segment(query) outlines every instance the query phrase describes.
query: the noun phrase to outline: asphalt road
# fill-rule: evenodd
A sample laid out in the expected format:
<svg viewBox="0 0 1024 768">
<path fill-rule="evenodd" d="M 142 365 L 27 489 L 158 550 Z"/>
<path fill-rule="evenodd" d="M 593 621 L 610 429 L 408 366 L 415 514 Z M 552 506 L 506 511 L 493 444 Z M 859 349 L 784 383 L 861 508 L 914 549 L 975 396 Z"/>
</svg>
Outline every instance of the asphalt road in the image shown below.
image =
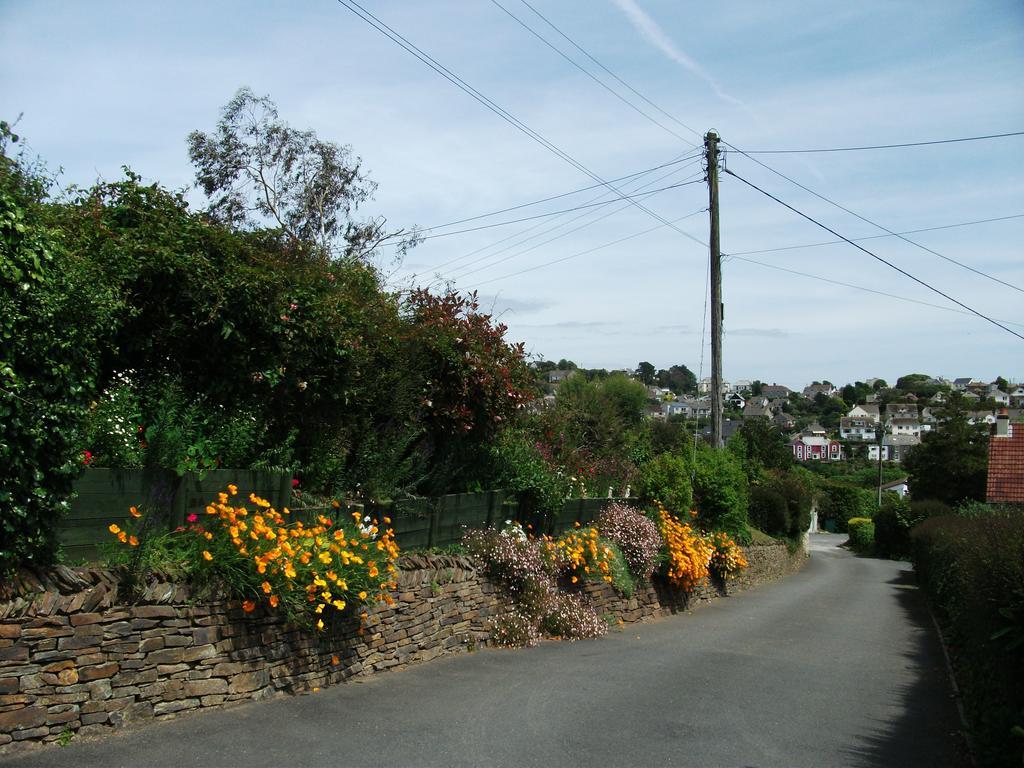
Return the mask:
<svg viewBox="0 0 1024 768">
<path fill-rule="evenodd" d="M 589 766 L 955 766 L 964 765 L 954 701 L 934 627 L 906 564 L 855 557 L 838 547 L 845 536 L 812 536 L 812 558 L 803 571 L 778 582 L 699 608 L 694 613 L 613 631 L 604 639 L 574 643 L 549 642 L 524 651 L 490 650 L 439 660 L 299 697 L 279 699 L 152 724 L 101 739 L 76 740 L 64 749 L 48 746 L 0 763 L 21 766 L 246 766 Z"/>
</svg>

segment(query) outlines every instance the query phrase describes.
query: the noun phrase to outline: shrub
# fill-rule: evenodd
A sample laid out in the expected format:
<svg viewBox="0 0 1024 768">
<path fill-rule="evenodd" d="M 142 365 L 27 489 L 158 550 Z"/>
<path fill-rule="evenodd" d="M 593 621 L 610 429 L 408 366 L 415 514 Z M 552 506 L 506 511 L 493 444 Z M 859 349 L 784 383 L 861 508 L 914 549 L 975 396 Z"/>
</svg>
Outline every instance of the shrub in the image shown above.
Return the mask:
<svg viewBox="0 0 1024 768">
<path fill-rule="evenodd" d="M 818 512 L 820 521 L 833 520 L 836 526 L 836 530 L 840 532 L 846 532 L 847 520 L 858 517 L 871 517 L 875 510 L 874 496 L 870 491 L 836 482 L 826 482 L 821 483 L 820 489 Z"/>
<path fill-rule="evenodd" d="M 715 532 L 709 536 L 708 542 L 712 549 L 712 553 L 709 565 L 710 572 L 723 581 L 747 567 L 748 563 L 741 549 L 729 535 L 723 532 Z"/>
<path fill-rule="evenodd" d="M 874 540 L 876 552 L 882 556 L 896 559 L 908 557 L 910 553 L 910 538 L 911 518 L 909 501 L 893 493 L 886 493 L 883 497 L 882 505 L 874 517 Z"/>
<path fill-rule="evenodd" d="M 466 531 L 463 542 L 468 552 L 481 560 L 489 573 L 502 580 L 517 605 L 513 608 L 492 623 L 494 641 L 500 645 L 529 646 L 539 641 L 542 627 L 568 640 L 601 635 L 608 629 L 581 595 L 570 596 L 559 593 L 556 580 L 565 570 L 614 582 L 613 568 L 608 564 L 606 572 L 599 564 L 607 564 L 617 555 L 622 571 L 627 572 L 620 553 L 586 533 L 578 536 L 581 541 L 567 538 L 561 547 L 549 538 L 531 539 L 517 524 L 500 531 L 494 529 Z M 597 564 L 592 574 L 587 572 L 590 564 Z M 573 576 L 574 582 L 579 582 L 581 575 Z M 577 544 L 582 545 L 582 551 L 577 551 Z"/>
<path fill-rule="evenodd" d="M 691 508 L 693 497 L 690 468 L 684 458 L 674 453 L 662 453 L 641 466 L 637 487 L 638 497 L 649 503 L 660 502 L 670 509 L 686 510 Z"/>
<path fill-rule="evenodd" d="M 695 585 L 708 576 L 713 551 L 703 536 L 688 524 L 683 523 L 662 507 L 659 507 L 659 528 L 666 551 L 666 577 L 670 583 L 687 591 L 692 590 Z"/>
<path fill-rule="evenodd" d="M 922 521 L 911 533 L 912 560 L 920 581 L 936 608 L 956 652 L 954 662 L 968 720 L 974 733 L 981 763 L 994 766 L 1019 766 L 1024 755 L 1024 744 L 1012 731 L 1024 728 L 1024 690 L 1019 683 L 1024 677 L 1024 509 L 1007 507 L 972 517 L 938 516 Z"/>
<path fill-rule="evenodd" d="M 354 513 L 355 525 L 346 527 L 322 515 L 310 526 L 291 520 L 288 509 L 277 511 L 267 501 L 251 494 L 252 511 L 232 498 L 238 490 L 232 485 L 222 494 L 206 508 L 206 516 L 190 515 L 189 526 L 154 538 L 145 535 L 146 515 L 133 507 L 131 512 L 141 535 L 135 536 L 136 526 L 123 531 L 114 523 L 108 529 L 128 548 L 127 561 L 152 560 L 145 550 L 152 548 L 170 561 L 162 565 L 176 566 L 190 583 L 198 587 L 224 587 L 231 596 L 242 599 L 245 612 L 253 612 L 258 601 L 264 601 L 272 608 L 282 608 L 290 618 L 324 628 L 324 617 L 376 601 L 394 602 L 387 589 L 394 589 L 395 562 L 399 553 L 392 531 Z"/>
<path fill-rule="evenodd" d="M 873 548 L 875 537 L 875 529 L 874 522 L 869 518 L 853 518 L 847 521 L 847 528 L 849 536 L 849 540 L 852 547 L 856 552 L 865 553 L 870 552 Z"/>
<path fill-rule="evenodd" d="M 695 455 L 694 492 L 694 502 L 698 515 L 698 523 L 706 530 L 725 530 L 742 543 L 749 542 L 748 519 L 748 482 L 739 459 L 727 451 L 716 451 L 705 445 L 700 445 Z"/>
<path fill-rule="evenodd" d="M 618 502 L 607 505 L 595 522 L 596 526 L 602 536 L 617 545 L 632 573 L 639 578 L 648 579 L 655 569 L 659 552 L 663 543 L 656 524 L 636 508 Z"/>
<path fill-rule="evenodd" d="M 544 537 L 540 543 L 550 561 L 575 584 L 583 581 L 599 579 L 611 584 L 628 596 L 635 590 L 635 583 L 621 552 L 615 544 L 601 537 L 597 527 L 571 529 L 555 540 Z"/>
<path fill-rule="evenodd" d="M 491 449 L 491 457 L 493 465 L 492 477 L 495 484 L 516 494 L 525 510 L 547 516 L 555 515 L 562 509 L 567 490 L 567 483 L 550 464 L 536 444 L 525 433 L 518 430 L 508 430 L 499 437 Z"/>
<path fill-rule="evenodd" d="M 0 123 L 0 386 L 0 578 L 21 565 L 39 568 L 51 565 L 57 552 L 56 527 L 64 512 L 83 458 L 78 438 L 84 424 L 87 406 L 97 386 L 98 352 L 103 348 L 115 301 L 111 287 L 98 278 L 78 254 L 62 246 L 60 234 L 48 225 L 41 202 L 48 184 L 40 173 L 21 158 L 8 157 L 7 146 L 17 140 L 6 123 Z"/>
<path fill-rule="evenodd" d="M 789 512 L 786 500 L 782 495 L 770 487 L 758 486 L 752 486 L 750 494 L 749 516 L 751 524 L 758 529 L 772 536 L 788 536 L 790 528 Z"/>
</svg>

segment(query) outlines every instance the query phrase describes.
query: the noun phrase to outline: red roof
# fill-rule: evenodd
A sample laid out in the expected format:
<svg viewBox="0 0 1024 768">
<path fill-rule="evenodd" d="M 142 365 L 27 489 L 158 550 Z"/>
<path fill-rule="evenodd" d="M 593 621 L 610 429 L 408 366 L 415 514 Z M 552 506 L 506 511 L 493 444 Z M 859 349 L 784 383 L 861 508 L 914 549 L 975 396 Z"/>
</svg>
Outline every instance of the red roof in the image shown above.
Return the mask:
<svg viewBox="0 0 1024 768">
<path fill-rule="evenodd" d="M 1024 502 L 1024 425 L 1010 425 L 1008 436 L 990 436 L 986 498 L 988 502 L 1020 503 Z"/>
</svg>

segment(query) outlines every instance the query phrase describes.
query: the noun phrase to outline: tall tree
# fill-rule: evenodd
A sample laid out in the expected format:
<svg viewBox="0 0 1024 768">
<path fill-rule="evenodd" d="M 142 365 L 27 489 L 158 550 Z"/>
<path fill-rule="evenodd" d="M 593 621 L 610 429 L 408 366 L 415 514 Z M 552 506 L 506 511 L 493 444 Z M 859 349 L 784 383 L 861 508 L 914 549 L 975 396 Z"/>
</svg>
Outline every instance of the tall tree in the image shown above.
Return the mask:
<svg viewBox="0 0 1024 768">
<path fill-rule="evenodd" d="M 911 494 L 915 500 L 936 499 L 951 505 L 970 499 L 983 501 L 985 497 L 988 451 L 988 431 L 985 424 L 969 424 L 966 406 L 957 392 L 938 414 L 944 421 L 940 429 L 924 433 L 921 444 L 911 449 L 903 463 L 909 478 Z"/>
<path fill-rule="evenodd" d="M 646 385 L 651 385 L 654 381 L 656 371 L 655 367 L 649 362 L 643 361 L 639 363 L 635 372 L 637 377 Z"/>
<path fill-rule="evenodd" d="M 188 138 L 189 155 L 196 169 L 196 181 L 210 200 L 208 211 L 216 220 L 241 230 L 272 223 L 292 241 L 314 244 L 322 257 L 344 256 L 351 258 L 365 257 L 386 240 L 397 240 L 404 249 L 414 243 L 414 236 L 404 230 L 388 231 L 384 217 L 359 222 L 354 218 L 358 206 L 371 198 L 377 186 L 362 171 L 360 158 L 353 156 L 350 147 L 322 140 L 312 130 L 296 130 L 280 119 L 276 105 L 267 96 L 257 97 L 249 88 L 241 88 L 224 108 L 214 133 L 192 132 Z"/>
</svg>

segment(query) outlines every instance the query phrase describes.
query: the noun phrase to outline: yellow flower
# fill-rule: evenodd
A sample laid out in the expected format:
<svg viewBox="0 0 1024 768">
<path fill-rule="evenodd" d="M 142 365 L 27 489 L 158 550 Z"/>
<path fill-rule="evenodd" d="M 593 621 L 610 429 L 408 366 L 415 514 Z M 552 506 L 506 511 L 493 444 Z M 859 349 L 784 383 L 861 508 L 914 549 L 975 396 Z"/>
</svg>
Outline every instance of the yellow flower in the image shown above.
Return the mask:
<svg viewBox="0 0 1024 768">
<path fill-rule="evenodd" d="M 233 484 L 229 484 L 227 487 L 229 492 L 232 496 L 237 494 L 238 488 L 237 490 L 237 486 Z"/>
<path fill-rule="evenodd" d="M 366 600 L 368 594 L 364 591 L 360 591 L 358 595 L 359 599 L 362 600 Z"/>
<path fill-rule="evenodd" d="M 213 556 L 212 555 L 209 551 L 205 550 L 204 550 L 202 554 L 203 558 L 207 561 L 211 561 L 213 560 Z"/>
<path fill-rule="evenodd" d="M 345 609 L 346 605 L 345 601 L 338 599 L 340 600 L 333 600 L 332 604 L 338 611 L 342 611 Z"/>
<path fill-rule="evenodd" d="M 108 530 L 113 534 L 117 534 L 121 532 L 121 528 L 117 525 L 112 523 L 108 526 Z"/>
<path fill-rule="evenodd" d="M 322 619 L 321 619 L 317 621 L 317 625 L 316 625 L 318 630 L 323 630 L 324 626 L 324 623 Z"/>
</svg>

